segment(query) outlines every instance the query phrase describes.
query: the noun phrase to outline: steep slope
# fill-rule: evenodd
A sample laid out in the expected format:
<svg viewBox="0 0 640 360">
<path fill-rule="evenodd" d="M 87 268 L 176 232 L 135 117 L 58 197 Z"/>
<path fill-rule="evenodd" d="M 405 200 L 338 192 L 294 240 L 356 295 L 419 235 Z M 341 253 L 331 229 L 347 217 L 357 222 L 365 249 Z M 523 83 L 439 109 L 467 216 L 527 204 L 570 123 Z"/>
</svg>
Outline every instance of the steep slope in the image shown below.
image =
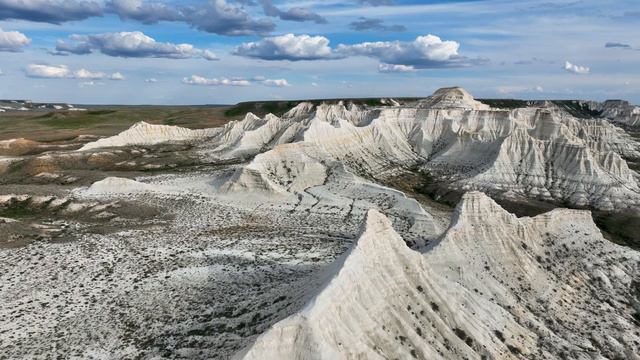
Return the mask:
<svg viewBox="0 0 640 360">
<path fill-rule="evenodd" d="M 318 106 L 314 111 L 305 103 L 303 110 L 295 109 L 281 119 L 271 116 L 268 121 L 280 124 L 279 129 L 268 134 L 291 134 L 287 137 L 270 135 L 253 147 L 254 153 L 274 148 L 275 153 L 258 159 L 247 168 L 259 172 L 266 159 L 275 164 L 287 150 L 304 151 L 327 156 L 316 161 L 338 161 L 360 174 L 380 179 L 392 178 L 401 169 L 419 167 L 434 175 L 450 188 L 464 190 L 472 189 L 561 202 L 565 201 L 577 206 L 589 206 L 606 210 L 640 207 L 640 192 L 636 173 L 630 170 L 624 158 L 640 158 L 640 145 L 621 130 L 602 119 L 578 119 L 557 108 L 533 107 L 509 110 L 493 109 L 478 103 L 464 89 L 450 88 L 441 90 L 416 106 L 367 109 L 353 106 L 348 108 L 343 104 Z M 222 158 L 234 157 L 242 146 L 215 154 L 220 148 L 206 155 Z M 255 144 L 253 133 L 263 128 L 257 128 L 239 138 Z M 272 172 L 263 172 L 261 177 L 277 181 Z M 306 144 L 300 147 L 282 146 L 290 141 Z"/>
<path fill-rule="evenodd" d="M 632 105 L 629 102 L 621 100 L 608 100 L 602 103 L 594 102 L 588 102 L 590 108 L 601 113 L 602 116 L 616 123 L 632 127 L 640 127 L 640 107 Z"/>
<path fill-rule="evenodd" d="M 202 140 L 216 133 L 218 129 L 193 130 L 176 126 L 162 125 L 155 125 L 144 122 L 139 122 L 123 132 L 115 136 L 109 137 L 85 144 L 79 151 L 83 151 L 109 147 L 118 147 L 134 145 L 152 145 L 166 142 L 189 141 Z"/>
<path fill-rule="evenodd" d="M 489 110 L 490 106 L 487 105 L 475 100 L 471 94 L 464 89 L 459 87 L 452 87 L 450 88 L 442 88 L 437 90 L 433 95 L 426 99 L 418 102 L 418 107 L 433 109 L 454 109 L 477 110 Z"/>
<path fill-rule="evenodd" d="M 559 358 L 587 359 L 605 357 L 633 358 L 639 351 L 636 314 L 638 304 L 637 293 L 639 255 L 604 240 L 586 211 L 558 210 L 532 218 L 517 218 L 503 210 L 485 194 L 473 192 L 465 195 L 455 212 L 452 225 L 440 241 L 423 254 L 410 250 L 385 216 L 376 211 L 370 211 L 361 235 L 350 251 L 337 263 L 327 284 L 303 310 L 276 324 L 239 356 L 245 359 L 384 359 L 391 358 L 462 359 Z"/>
<path fill-rule="evenodd" d="M 316 105 L 304 101 L 280 117 L 270 114 L 262 118 L 248 112 L 243 120 L 231 122 L 218 129 L 196 130 L 141 123 L 116 136 L 87 144 L 81 150 L 115 146 L 144 145 L 175 141 L 188 141 L 196 145 L 199 156 L 206 162 L 251 162 L 240 170 L 221 188 L 225 191 L 251 191 L 252 187 L 273 192 L 295 194 L 322 183 L 323 174 L 339 163 L 358 175 L 384 181 L 410 169 L 428 173 L 447 188 L 460 191 L 479 190 L 498 196 L 536 199 L 589 207 L 607 211 L 640 210 L 640 196 L 639 175 L 629 167 L 625 159 L 640 159 L 640 143 L 605 119 L 577 117 L 564 108 L 552 102 L 539 102 L 523 108 L 507 109 L 492 108 L 475 100 L 465 89 L 444 87 L 425 99 L 412 104 L 371 107 L 342 102 Z M 608 104 L 607 108 L 613 117 L 621 106 Z"/>
</svg>

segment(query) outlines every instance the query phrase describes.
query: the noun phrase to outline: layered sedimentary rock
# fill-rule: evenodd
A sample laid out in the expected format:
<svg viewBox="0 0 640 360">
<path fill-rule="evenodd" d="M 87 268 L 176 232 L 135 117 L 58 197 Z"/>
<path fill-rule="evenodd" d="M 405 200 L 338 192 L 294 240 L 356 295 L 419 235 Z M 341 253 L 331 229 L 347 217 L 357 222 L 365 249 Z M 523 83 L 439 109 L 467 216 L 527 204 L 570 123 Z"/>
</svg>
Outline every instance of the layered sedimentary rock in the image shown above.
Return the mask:
<svg viewBox="0 0 640 360">
<path fill-rule="evenodd" d="M 507 197 L 532 198 L 606 210 L 640 209 L 640 191 L 637 172 L 631 171 L 625 159 L 640 159 L 640 145 L 621 129 L 602 118 L 576 118 L 559 106 L 543 103 L 515 109 L 496 109 L 477 101 L 462 88 L 445 88 L 437 91 L 430 97 L 412 104 L 371 107 L 345 103 L 315 105 L 304 101 L 280 117 L 270 114 L 262 118 L 249 113 L 243 120 L 230 122 L 222 128 L 207 130 L 191 130 L 175 127 L 141 123 L 116 136 L 87 144 L 82 150 L 113 146 L 153 144 L 170 141 L 187 141 L 197 144 L 199 154 L 208 161 L 253 161 L 237 172 L 222 189 L 226 191 L 259 189 L 295 193 L 322 183 L 322 175 L 338 164 L 357 174 L 382 180 L 392 178 L 400 171 L 419 169 L 432 175 L 448 188 L 456 190 L 480 190 Z M 615 116 L 613 105 L 605 107 Z"/>
<path fill-rule="evenodd" d="M 101 139 L 85 144 L 79 151 L 91 150 L 100 148 L 128 146 L 133 145 L 152 145 L 161 143 L 202 140 L 212 135 L 219 130 L 213 129 L 193 130 L 176 126 L 162 125 L 155 125 L 144 122 L 139 122 L 127 130 L 115 136 Z"/>
<path fill-rule="evenodd" d="M 640 127 L 640 107 L 632 105 L 627 101 L 621 100 L 608 100 L 602 103 L 596 102 L 588 102 L 589 106 L 592 110 L 601 112 L 601 116 L 602 116 L 614 122 L 631 127 Z"/>
<path fill-rule="evenodd" d="M 288 151 L 305 152 L 317 162 L 340 162 L 356 172 L 381 179 L 392 177 L 401 168 L 418 167 L 436 175 L 451 188 L 465 190 L 474 189 L 554 201 L 565 201 L 577 206 L 589 206 L 607 210 L 639 207 L 640 193 L 636 173 L 630 170 L 624 158 L 640 158 L 640 146 L 623 131 L 603 119 L 578 119 L 558 108 L 532 107 L 511 110 L 489 109 L 476 101 L 461 88 L 440 89 L 435 95 L 413 106 L 366 108 L 345 104 L 312 106 L 305 102 L 280 118 L 269 116 L 263 126 L 257 127 L 255 117 L 231 124 L 217 136 L 225 147 L 215 146 L 206 155 L 227 159 L 241 154 L 246 157 L 272 149 L 256 158 L 246 169 L 260 172 L 262 168 L 282 167 L 274 163 L 287 162 L 290 169 L 299 166 L 284 158 L 293 158 L 284 154 Z M 262 171 L 260 176 L 277 182 L 272 172 Z M 299 146 L 284 146 L 289 142 L 304 144 Z M 228 142 L 229 134 L 233 134 L 235 140 Z"/>
<path fill-rule="evenodd" d="M 385 216 L 376 211 L 370 211 L 360 237 L 350 250 L 334 266 L 326 284 L 303 310 L 277 323 L 237 357 L 247 359 L 379 359 L 398 358 L 455 359 L 565 358 L 580 359 L 605 358 L 635 358 L 640 350 L 637 330 L 638 296 L 638 254 L 610 243 L 603 238 L 587 211 L 557 210 L 531 218 L 518 218 L 504 210 L 483 193 L 472 192 L 465 195 L 455 211 L 451 225 L 440 241 L 423 253 L 410 250 Z"/>
</svg>

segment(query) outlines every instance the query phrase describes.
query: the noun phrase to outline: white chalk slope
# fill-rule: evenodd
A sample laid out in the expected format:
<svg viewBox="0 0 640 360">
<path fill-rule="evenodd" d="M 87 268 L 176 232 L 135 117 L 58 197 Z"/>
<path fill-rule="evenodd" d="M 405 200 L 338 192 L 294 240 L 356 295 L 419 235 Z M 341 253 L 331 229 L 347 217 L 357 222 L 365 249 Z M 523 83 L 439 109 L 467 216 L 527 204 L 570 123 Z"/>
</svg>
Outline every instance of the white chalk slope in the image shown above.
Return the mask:
<svg viewBox="0 0 640 360">
<path fill-rule="evenodd" d="M 144 122 L 139 122 L 123 132 L 115 136 L 105 138 L 85 144 L 79 151 L 83 151 L 111 147 L 118 147 L 136 145 L 151 145 L 170 142 L 183 142 L 188 141 L 203 140 L 217 132 L 217 129 L 211 129 L 193 130 L 176 126 L 164 125 L 155 125 Z"/>
<path fill-rule="evenodd" d="M 241 189 L 252 183 L 263 189 L 283 190 L 276 185 L 283 179 L 281 168 L 287 172 L 287 182 L 293 192 L 314 185 L 332 162 L 339 162 L 356 172 L 381 179 L 393 177 L 399 168 L 420 167 L 429 170 L 454 189 L 477 190 L 548 200 L 565 201 L 578 206 L 589 206 L 606 210 L 640 207 L 640 190 L 637 173 L 630 170 L 624 158 L 640 158 L 640 145 L 622 130 L 603 119 L 577 119 L 559 108 L 531 107 L 510 110 L 492 109 L 476 101 L 463 88 L 440 89 L 431 97 L 412 106 L 399 107 L 365 108 L 351 104 L 321 105 L 303 103 L 280 118 L 269 114 L 264 120 L 250 114 L 242 121 L 230 123 L 212 139 L 203 152 L 204 156 L 222 159 L 248 158 L 259 155 L 233 179 L 242 183 Z"/>
<path fill-rule="evenodd" d="M 640 107 L 632 105 L 629 102 L 621 100 L 608 100 L 602 103 L 598 102 L 589 102 L 588 104 L 591 109 L 602 113 L 602 116 L 616 123 L 632 127 L 640 127 Z"/>
<path fill-rule="evenodd" d="M 538 105 L 515 109 L 495 109 L 477 101 L 462 88 L 445 88 L 437 91 L 430 97 L 412 105 L 398 106 L 366 107 L 345 103 L 315 105 L 304 101 L 281 117 L 270 114 L 262 118 L 249 113 L 243 120 L 231 122 L 218 129 L 192 130 L 177 127 L 140 123 L 119 135 L 87 144 L 80 150 L 89 150 L 102 147 L 157 144 L 167 142 L 185 141 L 198 145 L 200 154 L 208 161 L 240 161 L 253 159 L 250 164 L 239 170 L 221 190 L 231 192 L 256 190 L 277 193 L 298 193 L 322 183 L 336 165 L 345 166 L 349 171 L 381 180 L 392 178 L 402 169 L 424 169 L 454 190 L 479 190 L 498 195 L 562 202 L 605 210 L 640 210 L 639 174 L 629 168 L 625 159 L 640 159 L 640 145 L 621 129 L 602 118 L 584 119 L 574 117 L 558 106 Z M 615 118 L 638 112 L 609 102 L 601 106 L 606 116 Z"/>
<path fill-rule="evenodd" d="M 245 359 L 439 359 L 466 359 L 557 358 L 562 354 L 572 359 L 617 358 L 635 359 L 640 350 L 640 338 L 633 315 L 639 306 L 631 288 L 638 285 L 638 254 L 604 240 L 587 211 L 557 210 L 531 218 L 517 218 L 505 211 L 483 193 L 472 192 L 466 194 L 455 212 L 452 224 L 439 243 L 423 254 L 409 249 L 385 216 L 374 210 L 369 212 L 361 237 L 343 259 L 337 262 L 330 281 L 303 310 L 276 324 L 239 356 Z"/>
</svg>

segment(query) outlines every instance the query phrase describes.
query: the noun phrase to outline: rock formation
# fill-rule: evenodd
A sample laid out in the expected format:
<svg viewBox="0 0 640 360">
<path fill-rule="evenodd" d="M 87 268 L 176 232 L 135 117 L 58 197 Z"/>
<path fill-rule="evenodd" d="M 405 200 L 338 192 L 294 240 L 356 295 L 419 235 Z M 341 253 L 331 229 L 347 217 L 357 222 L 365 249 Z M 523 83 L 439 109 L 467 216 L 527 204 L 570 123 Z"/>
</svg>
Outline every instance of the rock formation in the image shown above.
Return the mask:
<svg viewBox="0 0 640 360">
<path fill-rule="evenodd" d="M 335 264 L 328 282 L 303 310 L 276 324 L 239 357 L 246 359 L 386 359 L 391 358 L 466 359 L 555 358 L 591 359 L 596 354 L 609 358 L 632 358 L 640 351 L 637 327 L 638 300 L 637 295 L 639 254 L 604 240 L 587 211 L 557 210 L 531 218 L 518 218 L 499 207 L 493 200 L 478 191 L 465 195 L 456 209 L 451 226 L 438 243 L 421 253 L 409 249 L 385 216 L 376 211 L 370 211 L 360 237 L 350 250 Z"/>
<path fill-rule="evenodd" d="M 109 147 L 117 147 L 135 145 L 152 145 L 161 143 L 187 141 L 202 140 L 215 133 L 218 129 L 193 130 L 176 126 L 162 125 L 154 125 L 143 122 L 139 122 L 127 130 L 115 136 L 109 137 L 85 144 L 79 151 L 83 151 Z"/>
<path fill-rule="evenodd" d="M 458 88 L 440 89 L 431 97 L 415 106 L 364 108 L 342 104 L 313 107 L 305 102 L 280 118 L 270 115 L 262 120 L 250 114 L 242 121 L 228 124 L 207 146 L 203 154 L 219 159 L 246 158 L 262 153 L 244 171 L 261 172 L 261 177 L 277 183 L 277 176 L 261 169 L 282 167 L 276 163 L 287 160 L 289 169 L 297 165 L 289 160 L 303 155 L 284 155 L 286 151 L 308 152 L 306 158 L 314 158 L 316 162 L 338 161 L 361 174 L 381 179 L 392 177 L 401 169 L 412 167 L 421 168 L 437 177 L 451 188 L 463 190 L 477 189 L 493 193 L 570 203 L 576 206 L 588 206 L 607 210 L 640 207 L 640 190 L 635 172 L 630 170 L 624 158 L 640 158 L 640 146 L 622 130 L 601 119 L 578 119 L 558 108 L 532 107 L 509 110 L 488 108 L 475 100 L 464 90 Z M 283 145 L 294 141 L 301 146 Z M 292 176 L 297 177 L 304 173 L 294 171 Z M 308 181 L 289 179 L 299 184 Z"/>
</svg>

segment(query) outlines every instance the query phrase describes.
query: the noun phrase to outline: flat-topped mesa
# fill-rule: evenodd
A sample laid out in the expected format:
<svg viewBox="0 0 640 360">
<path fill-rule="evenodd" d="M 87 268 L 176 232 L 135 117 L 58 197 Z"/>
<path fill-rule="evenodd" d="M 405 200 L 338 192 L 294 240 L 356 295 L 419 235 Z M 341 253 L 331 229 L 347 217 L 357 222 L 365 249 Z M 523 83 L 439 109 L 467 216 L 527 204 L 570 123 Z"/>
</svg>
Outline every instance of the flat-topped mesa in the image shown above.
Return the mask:
<svg viewBox="0 0 640 360">
<path fill-rule="evenodd" d="M 448 88 L 442 88 L 438 90 L 431 96 L 418 102 L 418 108 L 441 109 L 452 109 L 475 110 L 489 110 L 490 106 L 475 100 L 469 92 L 460 87 L 452 87 Z"/>
</svg>

